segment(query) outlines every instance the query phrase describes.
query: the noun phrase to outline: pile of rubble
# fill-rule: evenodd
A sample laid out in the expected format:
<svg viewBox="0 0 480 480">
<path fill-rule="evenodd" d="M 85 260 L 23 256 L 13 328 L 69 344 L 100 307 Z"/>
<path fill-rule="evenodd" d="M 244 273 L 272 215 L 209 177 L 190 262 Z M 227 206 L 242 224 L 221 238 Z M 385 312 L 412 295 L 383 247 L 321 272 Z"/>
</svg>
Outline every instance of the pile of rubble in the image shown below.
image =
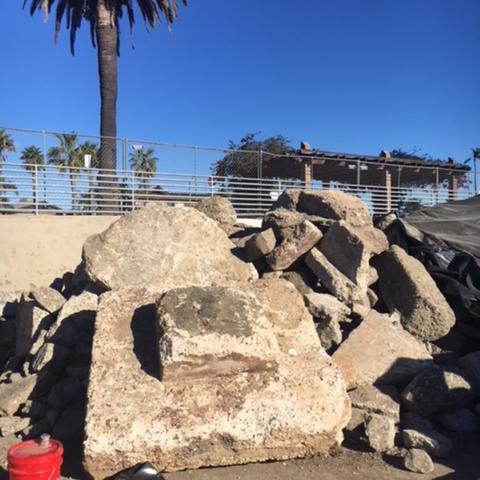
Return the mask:
<svg viewBox="0 0 480 480">
<path fill-rule="evenodd" d="M 291 190 L 283 193 L 258 229 L 236 223 L 235 212 L 227 200 L 218 197 L 201 201 L 197 209 L 152 204 L 117 221 L 101 234 L 90 237 L 84 245 L 82 266 L 54 286 L 6 298 L 0 332 L 8 335 L 0 347 L 14 349 L 0 378 L 0 446 L 49 431 L 63 441 L 83 441 L 85 467 L 97 478 L 103 477 L 148 458 L 162 471 L 298 457 L 326 452 L 340 445 L 345 435 L 350 441 L 366 443 L 373 450 L 403 457 L 405 468 L 421 473 L 433 470 L 431 457 L 444 458 L 452 453 L 451 433 L 477 431 L 480 412 L 480 351 L 466 352 L 445 340 L 455 323 L 455 314 L 422 264 L 388 240 L 382 230 L 376 228 L 363 201 L 337 191 L 312 192 Z"/>
</svg>

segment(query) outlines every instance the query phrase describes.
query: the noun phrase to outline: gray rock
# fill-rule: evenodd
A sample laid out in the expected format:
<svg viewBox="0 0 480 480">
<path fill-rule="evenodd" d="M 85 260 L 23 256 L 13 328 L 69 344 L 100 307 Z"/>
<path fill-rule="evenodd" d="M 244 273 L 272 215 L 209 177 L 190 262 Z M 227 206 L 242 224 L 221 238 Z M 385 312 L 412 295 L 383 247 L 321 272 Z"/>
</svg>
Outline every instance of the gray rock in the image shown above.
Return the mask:
<svg viewBox="0 0 480 480">
<path fill-rule="evenodd" d="M 435 366 L 424 370 L 417 375 L 405 388 L 402 393 L 402 398 L 403 402 L 408 409 L 422 415 L 427 416 L 440 411 L 462 406 L 474 399 L 474 387 L 462 374 L 460 370 L 452 367 L 443 367 Z"/>
<path fill-rule="evenodd" d="M 480 351 L 472 352 L 462 357 L 458 361 L 458 365 L 469 377 L 477 382 L 480 382 Z"/>
<path fill-rule="evenodd" d="M 358 285 L 363 286 L 364 290 L 372 283 L 371 274 L 371 268 L 369 262 L 372 256 L 384 252 L 388 247 L 388 242 L 384 233 L 372 227 L 367 227 L 357 228 L 343 221 L 335 224 L 330 228 L 321 241 L 319 248 L 332 264 L 353 282 Z"/>
<path fill-rule="evenodd" d="M 364 384 L 382 384 L 393 385 L 407 382 L 424 369 L 432 365 L 432 359 L 425 346 L 390 318 L 379 314 L 372 310 L 366 319 L 361 322 L 342 343 L 332 357 L 343 373 L 348 390 Z"/>
<path fill-rule="evenodd" d="M 9 435 L 17 433 L 21 431 L 25 428 L 30 424 L 30 419 L 25 417 L 9 416 L 0 417 L 0 436 L 5 437 Z"/>
<path fill-rule="evenodd" d="M 67 361 L 71 354 L 71 350 L 65 347 L 51 343 L 45 343 L 39 350 L 37 354 L 33 359 L 31 367 L 34 372 L 38 372 L 46 368 L 56 373 L 61 373 L 65 368 Z"/>
<path fill-rule="evenodd" d="M 299 197 L 297 208 L 298 211 L 308 214 L 336 220 L 344 220 L 350 224 L 360 226 L 372 226 L 372 220 L 367 207 L 363 201 L 356 197 L 344 193 L 338 190 L 322 190 L 320 191 L 301 191 Z"/>
<path fill-rule="evenodd" d="M 294 227 L 290 235 L 282 240 L 281 244 L 276 247 L 273 251 L 266 256 L 266 261 L 272 270 L 284 270 L 289 267 L 310 250 L 319 242 L 323 235 L 310 221 L 306 220 Z"/>
<path fill-rule="evenodd" d="M 304 296 L 308 294 L 313 293 L 312 287 L 306 273 L 301 270 L 292 271 L 280 272 L 280 277 L 288 281 L 293 284 L 299 293 Z"/>
<path fill-rule="evenodd" d="M 368 285 L 369 287 L 377 282 L 379 278 L 378 272 L 374 267 L 370 266 L 368 278 Z M 370 288 L 369 291 L 372 291 Z"/>
<path fill-rule="evenodd" d="M 200 201 L 195 205 L 195 208 L 218 223 L 219 225 L 225 232 L 230 233 L 237 220 L 237 216 L 234 208 L 230 201 L 226 198 L 218 196 L 207 198 Z"/>
<path fill-rule="evenodd" d="M 312 248 L 305 258 L 305 263 L 317 277 L 325 288 L 326 288 L 335 296 L 342 301 L 351 305 L 363 297 L 366 293 L 349 279 L 332 264 L 318 248 Z"/>
<path fill-rule="evenodd" d="M 32 291 L 32 296 L 39 305 L 45 310 L 53 314 L 59 311 L 63 305 L 66 301 L 66 300 L 61 293 L 54 289 L 49 287 L 43 287 Z"/>
<path fill-rule="evenodd" d="M 421 449 L 414 448 L 409 450 L 404 457 L 404 465 L 405 469 L 412 472 L 425 474 L 433 472 L 434 468 L 433 462 L 429 455 L 425 451 Z"/>
<path fill-rule="evenodd" d="M 366 416 L 364 424 L 365 426 L 365 432 L 370 446 L 374 451 L 381 452 L 387 451 L 394 447 L 395 434 L 396 432 L 393 419 L 382 415 L 374 414 L 370 414 Z"/>
<path fill-rule="evenodd" d="M 292 233 L 297 225 L 301 223 L 306 219 L 306 215 L 300 213 L 281 208 L 279 209 L 267 212 L 264 217 L 262 223 L 262 229 L 272 228 L 278 240 L 282 240 L 289 237 Z"/>
<path fill-rule="evenodd" d="M 334 295 L 317 293 L 312 291 L 311 293 L 307 293 L 304 298 L 307 308 L 313 317 L 319 320 L 323 320 L 337 323 L 346 321 L 351 312 L 350 308 L 333 296 Z"/>
<path fill-rule="evenodd" d="M 400 311 L 403 327 L 421 340 L 433 341 L 447 335 L 455 323 L 455 315 L 430 275 L 422 264 L 417 260 L 409 255 L 400 247 L 393 245 L 390 249 L 372 260 L 379 273 L 379 287 L 383 299 L 391 311 L 396 310 Z"/>
<path fill-rule="evenodd" d="M 325 319 L 318 322 L 316 322 L 315 326 L 322 346 L 325 350 L 330 352 L 330 350 L 337 347 L 342 341 L 342 334 L 339 323 L 334 320 Z"/>
<path fill-rule="evenodd" d="M 355 389 L 348 392 L 351 400 L 352 406 L 367 413 L 373 413 L 382 415 L 393 419 L 395 423 L 398 423 L 400 419 L 400 396 L 396 387 L 383 385 L 384 386 L 362 385 Z"/>
<path fill-rule="evenodd" d="M 256 260 L 263 257 L 271 252 L 275 248 L 276 244 L 276 238 L 272 228 L 270 228 L 252 236 L 245 244 L 245 249 L 247 260 L 252 261 Z"/>
<path fill-rule="evenodd" d="M 405 429 L 417 430 L 423 432 L 427 432 L 433 430 L 433 426 L 431 422 L 428 418 L 424 417 L 413 412 L 407 412 L 403 412 L 401 416 L 401 420 L 402 428 Z"/>
<path fill-rule="evenodd" d="M 479 427 L 479 421 L 474 413 L 466 408 L 461 408 L 456 410 L 442 413 L 438 416 L 439 423 L 449 430 L 459 433 L 471 433 L 477 431 Z"/>
<path fill-rule="evenodd" d="M 27 400 L 20 410 L 20 414 L 31 418 L 37 420 L 41 418 L 45 415 L 46 411 L 46 404 L 40 401 L 31 400 Z"/>
<path fill-rule="evenodd" d="M 283 191 L 278 198 L 272 207 L 272 210 L 283 208 L 289 210 L 296 210 L 300 198 L 301 190 L 297 189 L 289 189 Z"/>
<path fill-rule="evenodd" d="M 259 278 L 254 266 L 244 262 L 231 253 L 233 244 L 217 223 L 195 209 L 186 207 L 169 207 L 155 203 L 151 203 L 141 209 L 124 216 L 115 222 L 103 233 L 89 237 L 83 246 L 83 257 L 87 276 L 91 281 L 108 289 L 130 286 L 146 286 L 158 291 L 166 291 L 173 288 L 193 285 L 202 286 L 249 280 Z"/>
<path fill-rule="evenodd" d="M 20 378 L 11 383 L 0 384 L 0 414 L 5 415 L 14 415 L 19 409 L 19 407 L 27 401 L 33 392 L 36 386 L 37 379 L 37 375 L 32 375 Z"/>
<path fill-rule="evenodd" d="M 453 444 L 447 437 L 433 430 L 423 431 L 419 431 L 411 429 L 404 429 L 402 433 L 404 445 L 408 448 L 413 448 L 422 449 L 434 457 L 443 458 L 449 457 L 453 449 Z"/>
</svg>

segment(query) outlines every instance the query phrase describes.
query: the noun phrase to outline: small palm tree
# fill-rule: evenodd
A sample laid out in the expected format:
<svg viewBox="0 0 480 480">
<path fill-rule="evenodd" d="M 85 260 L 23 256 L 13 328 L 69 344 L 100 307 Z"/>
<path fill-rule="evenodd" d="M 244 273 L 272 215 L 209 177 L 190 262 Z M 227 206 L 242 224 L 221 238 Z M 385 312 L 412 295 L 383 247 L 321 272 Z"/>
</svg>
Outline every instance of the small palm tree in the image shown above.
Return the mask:
<svg viewBox="0 0 480 480">
<path fill-rule="evenodd" d="M 23 150 L 21 154 L 20 159 L 23 163 L 23 167 L 32 175 L 32 198 L 34 203 L 37 204 L 37 189 L 38 171 L 44 170 L 44 162 L 42 152 L 39 148 L 33 145 L 30 145 Z"/>
<path fill-rule="evenodd" d="M 16 187 L 14 184 L 7 182 L 3 176 L 2 168 L 2 164 L 6 161 L 7 157 L 7 153 L 15 152 L 15 146 L 14 142 L 12 138 L 4 129 L 0 129 L 0 203 L 3 204 L 9 200 L 4 196 L 4 192 L 8 191 L 12 191 L 16 192 Z"/>
<path fill-rule="evenodd" d="M 150 178 L 154 177 L 156 170 L 156 165 L 158 160 L 153 149 L 149 148 L 145 151 L 142 147 L 134 150 L 130 155 L 130 163 L 136 178 L 138 178 L 143 192 L 146 192 Z"/>
<path fill-rule="evenodd" d="M 77 205 L 76 192 L 76 184 L 79 173 L 77 169 L 83 166 L 83 157 L 77 143 L 78 135 L 74 132 L 71 133 L 55 134 L 59 142 L 59 145 L 50 148 L 47 153 L 48 163 L 57 166 L 60 173 L 68 173 L 70 181 L 71 193 L 71 203 L 72 209 L 75 209 Z"/>
</svg>

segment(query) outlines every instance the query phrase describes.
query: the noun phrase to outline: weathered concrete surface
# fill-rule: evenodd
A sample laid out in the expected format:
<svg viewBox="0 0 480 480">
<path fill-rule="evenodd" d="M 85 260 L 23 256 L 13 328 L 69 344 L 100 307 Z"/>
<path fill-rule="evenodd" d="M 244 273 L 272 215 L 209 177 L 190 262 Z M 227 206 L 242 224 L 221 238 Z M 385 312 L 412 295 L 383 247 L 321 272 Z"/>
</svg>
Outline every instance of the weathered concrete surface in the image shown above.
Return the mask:
<svg viewBox="0 0 480 480">
<path fill-rule="evenodd" d="M 366 384 L 348 392 L 352 403 L 352 407 L 363 411 L 367 413 L 373 413 L 383 415 L 392 418 L 396 424 L 400 421 L 400 395 L 396 387 L 385 385 L 376 387 L 376 386 Z"/>
<path fill-rule="evenodd" d="M 422 370 L 432 365 L 432 358 L 423 344 L 416 339 L 399 325 L 395 324 L 391 319 L 372 310 L 368 316 L 361 323 L 337 349 L 332 358 L 343 373 L 348 389 L 354 388 L 364 384 L 371 384 L 375 383 L 389 385 L 400 384 L 410 380 Z"/>
<path fill-rule="evenodd" d="M 103 231 L 119 217 L 100 215 L 94 216 L 52 215 L 0 215 L 0 232 L 9 232 L 0 236 L 0 291 L 29 291 L 39 287 L 49 286 L 55 278 L 63 276 L 65 272 L 72 272 L 81 260 L 82 245 L 89 236 Z"/>
<path fill-rule="evenodd" d="M 393 244 L 390 249 L 374 259 L 373 263 L 379 274 L 379 285 L 382 296 L 386 304 L 392 311 L 396 309 L 401 313 L 401 320 L 403 325 L 410 333 L 423 340 L 433 341 L 447 335 L 455 323 L 455 315 L 430 275 L 422 264 L 414 258 L 410 256 L 401 248 Z"/>
<path fill-rule="evenodd" d="M 121 218 L 113 224 L 103 233 L 88 238 L 84 245 L 83 252 L 86 273 L 90 279 L 108 289 L 132 286 L 145 286 L 160 291 L 166 291 L 173 288 L 193 285 L 202 286 L 233 282 L 259 278 L 254 266 L 241 261 L 230 252 L 235 246 L 216 222 L 195 209 L 186 207 L 169 207 L 154 203 Z"/>
<path fill-rule="evenodd" d="M 237 220 L 236 213 L 230 201 L 226 198 L 218 196 L 207 198 L 200 201 L 195 205 L 195 208 L 218 223 L 221 228 L 228 234 L 232 231 Z"/>
<path fill-rule="evenodd" d="M 275 248 L 276 244 L 276 239 L 272 228 L 267 229 L 254 235 L 246 241 L 245 246 L 245 250 L 248 260 L 251 261 L 256 260 L 268 254 Z"/>
<path fill-rule="evenodd" d="M 323 236 L 320 230 L 315 227 L 311 222 L 305 220 L 294 227 L 292 231 L 288 237 L 284 238 L 282 242 L 270 253 L 266 257 L 266 261 L 272 270 L 284 270 L 289 267 L 310 250 L 318 243 Z"/>
<path fill-rule="evenodd" d="M 222 465 L 298 457 L 326 451 L 342 441 L 341 429 L 349 420 L 350 405 L 340 373 L 320 347 L 309 315 L 305 309 L 292 316 L 282 311 L 283 305 L 271 309 L 278 294 L 272 288 L 281 286 L 301 301 L 301 297 L 292 285 L 283 280 L 269 280 L 239 287 L 239 298 L 249 298 L 253 290 L 267 318 L 276 320 L 273 330 L 277 341 L 270 353 L 275 354 L 278 367 L 274 369 L 260 369 L 234 374 L 209 375 L 194 378 L 182 377 L 161 382 L 155 338 L 155 303 L 160 295 L 140 288 L 132 288 L 106 293 L 101 298 L 97 317 L 88 394 L 88 404 L 84 450 L 86 468 L 96 478 L 102 478 L 148 458 L 161 472 L 213 465 Z M 249 322 L 233 335 L 239 343 L 253 341 L 248 335 Z M 311 345 L 302 345 L 297 338 L 306 338 Z M 238 317 L 250 318 L 241 307 Z M 122 394 L 118 394 L 118 380 L 122 379 Z M 245 303 L 245 309 L 253 308 L 250 300 Z M 189 332 L 198 331 L 197 327 L 190 325 Z M 216 329 L 227 327 L 220 322 Z M 201 304 L 208 310 L 205 298 Z"/>
</svg>

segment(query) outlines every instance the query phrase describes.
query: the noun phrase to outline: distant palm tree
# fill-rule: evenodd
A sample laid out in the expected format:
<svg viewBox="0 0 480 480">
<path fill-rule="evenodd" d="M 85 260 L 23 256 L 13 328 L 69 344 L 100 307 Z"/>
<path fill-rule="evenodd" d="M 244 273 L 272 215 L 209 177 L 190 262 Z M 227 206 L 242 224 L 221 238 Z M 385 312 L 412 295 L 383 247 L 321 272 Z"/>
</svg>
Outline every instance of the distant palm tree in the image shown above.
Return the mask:
<svg viewBox="0 0 480 480">
<path fill-rule="evenodd" d="M 4 192 L 9 191 L 16 191 L 16 187 L 14 184 L 7 182 L 3 176 L 3 163 L 6 162 L 7 157 L 7 153 L 15 152 L 15 145 L 13 140 L 10 135 L 6 133 L 4 129 L 0 129 L 0 203 L 4 204 L 9 200 L 4 196 Z"/>
<path fill-rule="evenodd" d="M 22 161 L 24 167 L 32 176 L 32 198 L 35 205 L 37 202 L 37 191 L 38 171 L 44 170 L 44 161 L 42 151 L 37 147 L 33 145 L 30 145 L 23 150 L 20 157 Z"/>
<path fill-rule="evenodd" d="M 79 173 L 77 169 L 83 167 L 83 157 L 80 149 L 77 143 L 78 135 L 74 132 L 71 133 L 55 134 L 59 142 L 59 145 L 50 148 L 47 153 L 48 163 L 57 166 L 60 173 L 68 173 L 70 181 L 71 193 L 71 206 L 74 211 L 77 205 L 76 190 L 76 184 Z"/>
<path fill-rule="evenodd" d="M 138 178 L 143 192 L 146 192 L 149 181 L 155 174 L 158 160 L 153 149 L 149 148 L 145 151 L 142 147 L 134 150 L 130 155 L 130 163 L 136 178 Z"/>
</svg>

